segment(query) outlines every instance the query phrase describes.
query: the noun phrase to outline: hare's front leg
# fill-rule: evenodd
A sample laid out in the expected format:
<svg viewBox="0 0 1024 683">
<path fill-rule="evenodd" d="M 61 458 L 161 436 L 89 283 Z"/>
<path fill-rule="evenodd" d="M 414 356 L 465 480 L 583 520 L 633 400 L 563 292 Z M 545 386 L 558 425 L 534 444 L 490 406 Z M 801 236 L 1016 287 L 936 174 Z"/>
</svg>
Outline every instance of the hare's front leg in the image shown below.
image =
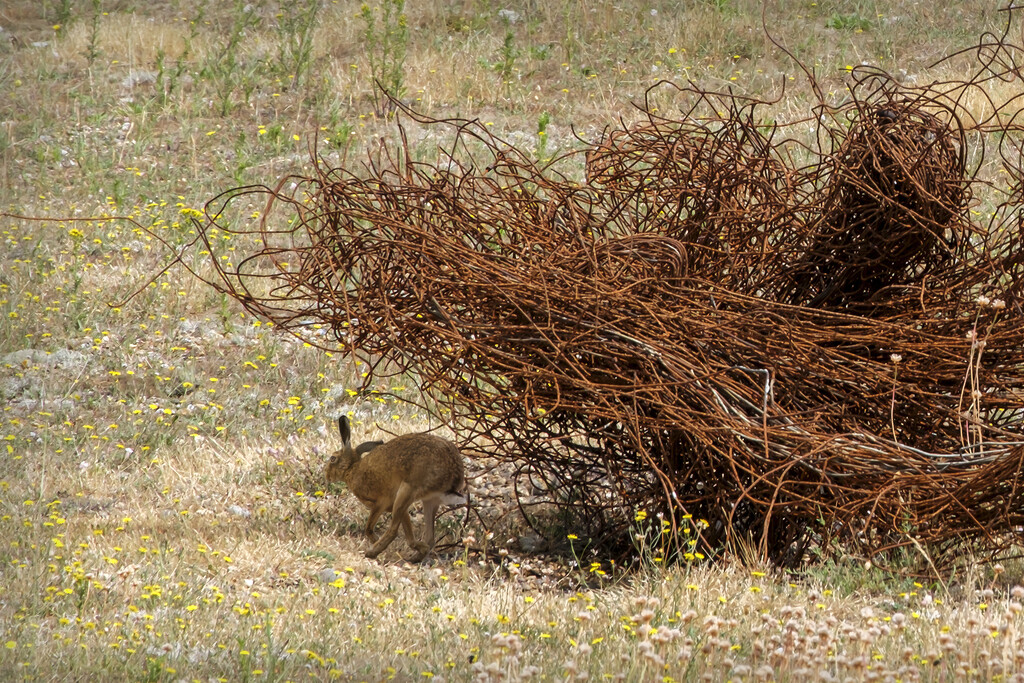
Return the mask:
<svg viewBox="0 0 1024 683">
<path fill-rule="evenodd" d="M 370 512 L 364 532 L 364 534 L 371 544 L 375 543 L 377 539 L 374 533 L 374 527 L 381 514 L 386 510 L 390 502 L 386 499 L 381 499 L 368 504 Z"/>
</svg>

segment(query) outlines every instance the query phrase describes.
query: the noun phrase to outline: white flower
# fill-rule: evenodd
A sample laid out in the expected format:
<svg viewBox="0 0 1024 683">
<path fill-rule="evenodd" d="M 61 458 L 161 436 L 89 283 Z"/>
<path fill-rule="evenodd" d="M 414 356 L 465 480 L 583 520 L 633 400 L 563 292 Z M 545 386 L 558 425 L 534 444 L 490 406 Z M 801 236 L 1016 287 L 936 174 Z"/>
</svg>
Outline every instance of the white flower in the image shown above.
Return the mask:
<svg viewBox="0 0 1024 683">
<path fill-rule="evenodd" d="M 515 24 L 520 21 L 521 17 L 516 11 L 508 9 L 502 9 L 497 12 L 498 17 L 506 21 L 510 24 Z"/>
</svg>

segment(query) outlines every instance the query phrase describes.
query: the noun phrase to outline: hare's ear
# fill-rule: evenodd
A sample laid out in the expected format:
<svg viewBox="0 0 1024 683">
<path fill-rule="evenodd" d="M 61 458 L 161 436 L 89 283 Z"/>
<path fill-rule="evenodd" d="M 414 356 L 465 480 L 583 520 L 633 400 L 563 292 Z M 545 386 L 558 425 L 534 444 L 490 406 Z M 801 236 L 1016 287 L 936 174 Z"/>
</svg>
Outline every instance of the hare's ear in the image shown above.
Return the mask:
<svg viewBox="0 0 1024 683">
<path fill-rule="evenodd" d="M 338 422 L 340 435 L 345 448 L 349 448 L 351 435 L 350 432 L 349 422 L 346 416 L 340 416 Z"/>
</svg>

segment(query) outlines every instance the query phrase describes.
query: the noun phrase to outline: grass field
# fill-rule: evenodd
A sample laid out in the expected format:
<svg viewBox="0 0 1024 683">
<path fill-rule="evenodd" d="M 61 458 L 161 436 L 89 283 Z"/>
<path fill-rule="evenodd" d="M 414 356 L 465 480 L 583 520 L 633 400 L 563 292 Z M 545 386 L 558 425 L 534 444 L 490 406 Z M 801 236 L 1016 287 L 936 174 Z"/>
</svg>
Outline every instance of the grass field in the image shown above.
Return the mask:
<svg viewBox="0 0 1024 683">
<path fill-rule="evenodd" d="M 557 557 L 528 551 L 532 538 L 505 510 L 508 492 L 485 458 L 469 463 L 483 516 L 463 530 L 461 510 L 443 515 L 440 553 L 419 566 L 402 563 L 400 540 L 378 562 L 363 559 L 363 509 L 339 487 L 329 490 L 321 474 L 327 453 L 337 446 L 332 416 L 351 410 L 359 438 L 426 429 L 430 418 L 387 396 L 414 395 L 412 383 L 357 390 L 364 367 L 344 355 L 324 353 L 281 335 L 178 268 L 161 273 L 170 246 L 187 244 L 206 201 L 229 188 L 308 170 L 312 143 L 333 163 L 355 163 L 376 140 L 398 135 L 372 79 L 398 90 L 403 101 L 430 116 L 480 118 L 499 135 L 547 160 L 616 121 L 632 119 L 646 89 L 662 79 L 772 98 L 779 120 L 807 116 L 811 102 L 804 74 L 765 33 L 760 3 L 749 0 L 625 3 L 434 3 L 361 6 L 356 2 L 8 1 L 0 5 L 0 206 L 0 505 L 0 679 L 7 680 L 677 680 L 1020 680 L 1024 673 L 1024 592 L 1019 565 L 963 569 L 941 580 L 914 580 L 915 556 L 886 571 L 840 558 L 788 577 L 731 554 L 713 562 L 622 572 L 585 547 Z M 841 99 L 850 66 L 873 63 L 911 84 L 957 76 L 956 60 L 930 70 L 932 62 L 1001 27 L 1005 16 L 983 0 L 942 3 L 801 0 L 767 5 L 764 23 L 776 41 L 815 72 L 828 97 Z M 439 141 L 410 126 L 425 154 Z"/>
</svg>

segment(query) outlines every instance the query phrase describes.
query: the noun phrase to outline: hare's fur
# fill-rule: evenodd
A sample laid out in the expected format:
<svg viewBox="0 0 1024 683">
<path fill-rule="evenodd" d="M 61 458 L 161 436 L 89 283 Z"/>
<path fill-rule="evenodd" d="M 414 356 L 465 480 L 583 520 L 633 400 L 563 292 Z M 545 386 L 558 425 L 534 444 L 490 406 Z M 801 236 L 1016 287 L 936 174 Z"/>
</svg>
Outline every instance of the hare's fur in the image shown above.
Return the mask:
<svg viewBox="0 0 1024 683">
<path fill-rule="evenodd" d="M 343 447 L 333 454 L 327 465 L 325 473 L 328 482 L 344 481 L 348 488 L 370 511 L 364 534 L 373 545 L 365 554 L 369 558 L 375 558 L 394 540 L 401 525 L 409 544 L 415 551 L 412 561 L 421 561 L 434 545 L 436 513 L 440 504 L 466 504 L 463 458 L 454 443 L 437 436 L 423 433 L 402 435 L 386 443 L 367 442 L 353 449 L 348 420 L 342 416 L 338 421 Z M 423 502 L 426 538 L 418 540 L 414 537 L 408 509 L 417 499 Z M 373 530 L 377 520 L 384 511 L 392 512 L 391 524 L 380 540 L 376 539 Z"/>
</svg>

